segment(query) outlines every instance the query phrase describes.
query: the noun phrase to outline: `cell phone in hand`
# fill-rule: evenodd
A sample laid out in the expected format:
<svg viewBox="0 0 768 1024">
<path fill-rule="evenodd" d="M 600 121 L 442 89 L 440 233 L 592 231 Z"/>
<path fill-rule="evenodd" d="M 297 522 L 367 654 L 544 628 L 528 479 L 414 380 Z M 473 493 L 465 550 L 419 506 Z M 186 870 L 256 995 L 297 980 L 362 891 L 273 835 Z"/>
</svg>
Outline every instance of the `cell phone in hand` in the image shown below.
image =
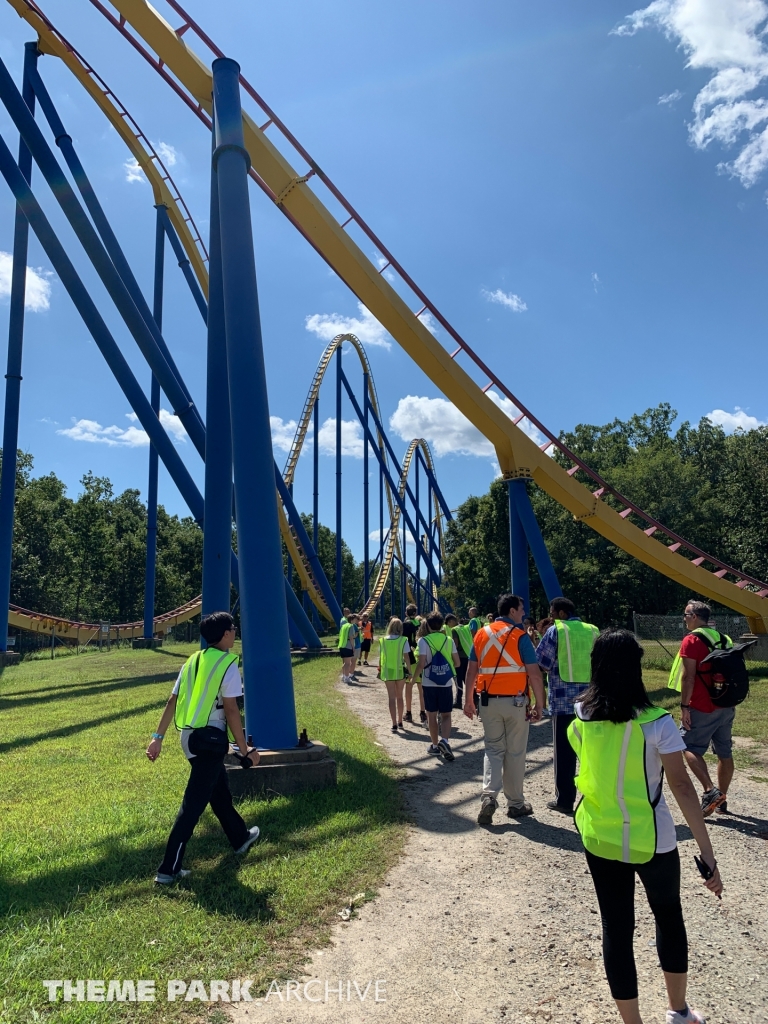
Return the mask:
<svg viewBox="0 0 768 1024">
<path fill-rule="evenodd" d="M 694 860 L 701 876 L 706 881 L 710 880 L 714 874 L 714 869 L 710 868 L 702 859 L 695 855 L 694 856 Z M 718 894 L 718 899 L 722 899 L 721 894 Z"/>
</svg>

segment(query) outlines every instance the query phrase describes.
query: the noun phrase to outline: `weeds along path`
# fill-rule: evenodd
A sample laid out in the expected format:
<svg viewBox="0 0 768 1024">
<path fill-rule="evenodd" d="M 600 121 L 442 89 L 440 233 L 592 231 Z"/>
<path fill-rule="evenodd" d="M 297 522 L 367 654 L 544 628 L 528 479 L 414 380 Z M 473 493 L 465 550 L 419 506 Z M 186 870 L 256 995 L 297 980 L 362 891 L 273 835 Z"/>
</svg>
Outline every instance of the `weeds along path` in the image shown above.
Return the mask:
<svg viewBox="0 0 768 1024">
<path fill-rule="evenodd" d="M 476 826 L 482 766 L 482 733 L 478 722 L 454 718 L 455 763 L 447 764 L 427 755 L 426 729 L 415 724 L 405 736 L 391 734 L 384 689 L 371 668 L 344 692 L 351 707 L 376 730 L 378 740 L 403 770 L 402 784 L 413 821 L 404 855 L 388 876 L 377 897 L 335 928 L 329 946 L 314 953 L 300 982 L 319 979 L 307 992 L 320 1002 L 308 1002 L 303 987 L 286 1002 L 285 982 L 265 1000 L 229 1008 L 238 1024 L 256 1021 L 409 1024 L 443 1021 L 452 1024 L 523 1024 L 544 1021 L 608 1024 L 617 1018 L 603 974 L 597 906 L 578 836 L 571 822 L 545 808 L 552 786 L 551 727 L 548 721 L 531 729 L 526 790 L 536 816 L 512 822 L 501 807 L 490 829 Z M 726 886 L 722 904 L 702 890 L 693 861 L 695 847 L 686 824 L 677 824 L 683 870 L 683 902 L 691 947 L 690 998 L 712 1024 L 768 1022 L 768 889 L 768 787 L 737 771 L 729 801 L 735 814 L 715 818 L 710 828 Z M 644 900 L 638 897 L 635 945 L 644 1020 L 663 1021 L 666 1005 L 654 945 L 654 923 Z M 379 1003 L 374 1002 L 374 984 L 362 1003 L 356 991 L 379 979 Z M 670 795 L 676 822 L 683 822 Z"/>
</svg>

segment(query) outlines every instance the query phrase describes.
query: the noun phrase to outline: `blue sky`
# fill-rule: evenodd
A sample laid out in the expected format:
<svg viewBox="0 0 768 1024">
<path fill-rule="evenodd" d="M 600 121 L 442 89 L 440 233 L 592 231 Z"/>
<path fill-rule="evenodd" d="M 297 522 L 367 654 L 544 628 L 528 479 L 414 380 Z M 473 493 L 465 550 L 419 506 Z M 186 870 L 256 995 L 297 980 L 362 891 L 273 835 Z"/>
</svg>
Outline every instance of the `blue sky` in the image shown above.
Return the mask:
<svg viewBox="0 0 768 1024">
<path fill-rule="evenodd" d="M 649 8 L 613 2 L 490 0 L 481 4 L 392 0 L 386 6 L 334 0 L 277 5 L 216 1 L 189 0 L 189 10 L 254 84 L 443 312 L 528 407 L 553 430 L 626 416 L 666 400 L 690 421 L 714 411 L 727 428 L 767 421 L 764 271 L 768 254 L 768 134 L 764 134 L 768 54 L 763 37 L 768 7 L 762 0 L 657 0 Z M 263 195 L 253 188 L 252 206 L 264 339 L 279 462 L 327 337 L 354 318 L 371 360 L 385 419 L 400 453 L 412 436 L 427 436 L 436 453 L 438 476 L 450 505 L 486 490 L 495 473 L 493 453 L 377 324 Z M 34 454 L 36 472 L 57 472 L 74 495 L 86 470 L 109 476 L 117 489 L 146 486 L 147 450 L 122 395 L 34 240 L 29 264 L 39 272 L 27 319 L 20 446 Z M 85 0 L 40 0 L 44 10 L 101 73 L 156 145 L 163 144 L 194 217 L 207 236 L 209 138 L 196 118 Z M 141 283 L 150 294 L 154 212 L 150 187 L 127 172 L 128 151 L 79 85 L 55 58 L 44 57 L 39 67 Z M 173 262 L 168 259 L 165 336 L 197 401 L 204 408 L 204 329 Z M 148 384 L 148 373 L 37 174 L 32 183 L 140 378 Z M 357 553 L 362 551 L 360 445 L 350 430 L 345 461 L 345 537 Z M 0 9 L 0 55 L 18 79 L 23 45 L 33 32 L 5 4 Z M 4 184 L 0 189 L 0 251 L 12 249 L 13 205 Z M 333 458 L 322 457 L 321 519 L 332 525 Z M 310 460 L 302 460 L 295 489 L 300 507 L 311 507 Z M 170 511 L 186 512 L 166 475 L 161 476 L 161 500 Z M 178 448 L 201 485 L 203 467 L 178 430 Z M 2 109 L 0 131 L 15 153 L 16 135 Z M 0 338 L 7 335 L 8 294 L 0 298 Z M 331 385 L 321 399 L 322 420 L 333 415 Z M 8 260 L 0 256 L 0 295 L 8 282 Z M 156 4 L 174 25 L 179 21 L 160 0 Z"/>
</svg>

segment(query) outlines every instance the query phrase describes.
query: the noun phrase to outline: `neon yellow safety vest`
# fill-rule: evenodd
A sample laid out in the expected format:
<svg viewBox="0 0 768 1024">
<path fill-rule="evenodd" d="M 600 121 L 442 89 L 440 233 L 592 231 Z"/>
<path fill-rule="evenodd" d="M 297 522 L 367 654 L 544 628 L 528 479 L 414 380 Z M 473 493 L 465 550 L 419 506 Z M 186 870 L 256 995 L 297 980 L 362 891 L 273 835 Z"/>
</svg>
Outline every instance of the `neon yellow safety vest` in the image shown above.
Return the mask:
<svg viewBox="0 0 768 1024">
<path fill-rule="evenodd" d="M 555 623 L 558 642 L 558 674 L 562 682 L 588 684 L 591 678 L 591 651 L 595 640 L 599 633 L 598 627 L 578 620 L 566 620 L 556 619 Z"/>
<path fill-rule="evenodd" d="M 405 678 L 404 653 L 407 639 L 403 636 L 394 638 L 381 638 L 380 643 L 380 675 L 383 680 L 401 680 Z"/>
<path fill-rule="evenodd" d="M 472 633 L 483 627 L 486 623 L 478 617 L 473 617 L 469 623 L 470 632 Z M 473 624 L 475 628 L 473 632 L 472 628 Z"/>
<path fill-rule="evenodd" d="M 458 625 L 451 630 L 454 638 L 458 639 L 458 645 L 461 649 L 459 653 L 463 653 L 465 657 L 469 657 L 473 644 L 473 637 L 469 625 Z"/>
<path fill-rule="evenodd" d="M 575 821 L 586 850 L 602 858 L 630 863 L 647 863 L 655 853 L 657 840 L 654 808 L 661 796 L 661 785 L 657 794 L 649 794 L 645 763 L 645 739 L 641 725 L 657 720 L 669 713 L 656 707 L 639 712 L 637 717 L 625 723 L 575 720 L 568 728 L 568 738 L 579 759 L 579 772 L 574 781 L 582 795 L 575 814 Z"/>
<path fill-rule="evenodd" d="M 345 621 L 340 629 L 339 636 L 338 649 L 346 648 L 350 648 L 350 645 L 348 641 L 350 632 L 353 624 Z"/>
<path fill-rule="evenodd" d="M 673 662 L 668 681 L 668 687 L 680 692 L 682 687 L 683 660 L 678 650 Z M 722 635 L 726 640 L 726 649 L 733 646 L 731 638 L 724 634 L 720 634 L 717 630 L 705 627 L 701 627 L 692 631 L 692 633 L 706 636 L 715 645 L 719 643 Z"/>
<path fill-rule="evenodd" d="M 456 673 L 452 655 L 453 647 L 453 643 L 452 638 L 442 633 L 438 632 L 428 634 L 424 637 L 433 654 L 441 653 L 445 658 L 449 665 L 453 676 L 455 677 Z M 430 667 L 426 666 L 424 671 Z"/>
<path fill-rule="evenodd" d="M 207 725 L 225 675 L 229 667 L 239 659 L 229 651 L 222 651 L 214 647 L 210 647 L 191 656 L 183 666 L 174 717 L 174 722 L 177 729 L 189 728 L 194 729 L 203 727 Z"/>
</svg>

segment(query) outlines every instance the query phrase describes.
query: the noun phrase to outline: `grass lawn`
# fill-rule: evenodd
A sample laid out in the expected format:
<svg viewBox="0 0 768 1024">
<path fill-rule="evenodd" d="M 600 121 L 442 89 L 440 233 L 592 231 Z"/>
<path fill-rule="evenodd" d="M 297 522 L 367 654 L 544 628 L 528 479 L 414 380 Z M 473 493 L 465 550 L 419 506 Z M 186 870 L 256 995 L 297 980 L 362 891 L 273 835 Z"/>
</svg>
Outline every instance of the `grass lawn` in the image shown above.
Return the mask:
<svg viewBox="0 0 768 1024">
<path fill-rule="evenodd" d="M 333 687 L 339 666 L 335 658 L 307 659 L 294 665 L 299 726 L 328 744 L 338 764 L 338 786 L 331 790 L 239 804 L 247 824 L 259 823 L 263 839 L 242 859 L 234 857 L 214 817 L 207 811 L 189 845 L 185 864 L 194 874 L 174 888 L 158 890 L 152 882 L 189 773 L 175 736 L 170 736 L 160 759 L 152 766 L 143 754 L 180 665 L 194 648 L 178 644 L 157 652 L 124 650 L 25 662 L 0 677 L 3 730 L 0 736 L 0 1021 L 162 1021 L 189 1014 L 212 1022 L 222 1019 L 220 1011 L 165 1001 L 166 980 L 255 978 L 254 995 L 274 977 L 294 976 L 308 943 L 322 942 L 339 909 L 359 890 L 371 894 L 400 849 L 403 840 L 402 809 L 394 768 Z M 48 1003 L 43 979 L 156 979 L 157 1003 Z"/>
</svg>

